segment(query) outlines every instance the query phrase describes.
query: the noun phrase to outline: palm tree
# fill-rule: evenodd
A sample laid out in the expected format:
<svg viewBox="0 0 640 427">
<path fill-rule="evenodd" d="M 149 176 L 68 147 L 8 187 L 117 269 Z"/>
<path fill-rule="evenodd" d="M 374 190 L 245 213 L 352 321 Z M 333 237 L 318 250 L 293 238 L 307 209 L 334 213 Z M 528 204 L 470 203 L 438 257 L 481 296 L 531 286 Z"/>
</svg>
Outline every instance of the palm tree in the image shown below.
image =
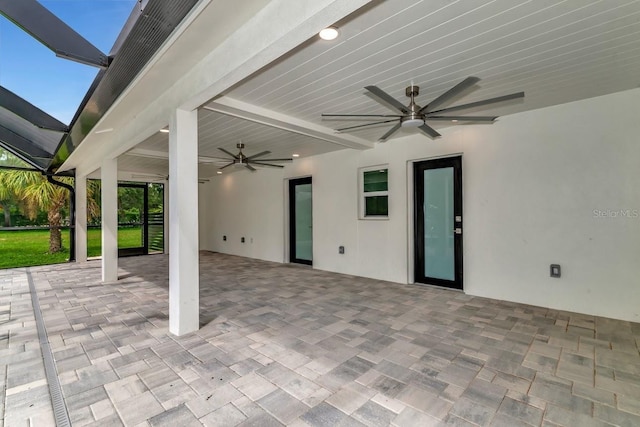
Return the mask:
<svg viewBox="0 0 640 427">
<path fill-rule="evenodd" d="M 0 208 L 2 208 L 4 215 L 4 227 L 11 227 L 11 215 L 10 211 L 11 207 L 17 205 L 19 201 L 16 193 L 12 187 L 5 180 L 6 174 L 0 172 Z M 26 167 L 27 165 L 19 159 L 10 153 L 0 148 L 0 167 L 5 166 L 10 168 L 17 167 Z"/>
<path fill-rule="evenodd" d="M 66 206 L 69 194 L 68 190 L 51 183 L 41 173 L 19 170 L 7 170 L 2 172 L 3 177 L 2 181 L 9 188 L 13 190 L 24 203 L 24 209 L 26 214 L 31 218 L 35 218 L 39 210 L 46 210 L 50 229 L 49 248 L 49 253 L 54 253 L 62 251 L 62 238 L 61 234 L 62 218 L 62 209 Z M 71 178 L 58 178 L 61 182 L 71 183 Z"/>
<path fill-rule="evenodd" d="M 2 178 L 5 174 L 0 174 L 0 208 L 2 208 L 4 215 L 4 227 L 11 227 L 11 219 L 10 208 L 13 203 L 14 199 L 14 195 L 10 188 L 4 184 Z"/>
</svg>

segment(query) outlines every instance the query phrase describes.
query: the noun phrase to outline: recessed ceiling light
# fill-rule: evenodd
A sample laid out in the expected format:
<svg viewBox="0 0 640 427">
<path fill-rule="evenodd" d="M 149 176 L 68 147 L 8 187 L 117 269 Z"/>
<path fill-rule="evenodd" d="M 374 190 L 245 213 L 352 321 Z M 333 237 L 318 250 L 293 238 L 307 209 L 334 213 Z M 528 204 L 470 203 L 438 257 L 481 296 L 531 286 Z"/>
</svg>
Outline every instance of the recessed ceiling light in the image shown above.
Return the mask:
<svg viewBox="0 0 640 427">
<path fill-rule="evenodd" d="M 291 155 L 293 156 L 292 157 L 296 158 L 300 157 L 300 155 L 296 153 L 295 153 Z"/>
<path fill-rule="evenodd" d="M 159 130 L 161 131 L 159 132 L 165 133 L 169 133 L 169 129 L 168 128 L 164 128 Z"/>
<path fill-rule="evenodd" d="M 217 174 L 221 174 L 224 172 L 221 171 L 217 171 Z"/>
<path fill-rule="evenodd" d="M 456 123 L 459 121 L 457 119 L 453 119 L 452 121 L 451 119 L 451 122 Z"/>
<path fill-rule="evenodd" d="M 339 35 L 339 30 L 335 27 L 327 27 L 319 32 L 319 35 L 321 39 L 330 41 L 336 39 Z"/>
</svg>

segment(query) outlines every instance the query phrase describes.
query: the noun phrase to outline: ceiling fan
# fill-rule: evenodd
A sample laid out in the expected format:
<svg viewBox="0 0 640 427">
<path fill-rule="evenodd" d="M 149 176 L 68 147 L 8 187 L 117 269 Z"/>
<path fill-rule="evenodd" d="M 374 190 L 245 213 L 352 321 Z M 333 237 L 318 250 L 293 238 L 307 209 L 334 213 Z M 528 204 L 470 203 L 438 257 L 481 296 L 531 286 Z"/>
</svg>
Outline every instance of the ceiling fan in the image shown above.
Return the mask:
<svg viewBox="0 0 640 427">
<path fill-rule="evenodd" d="M 426 121 L 452 121 L 483 122 L 492 123 L 498 116 L 451 116 L 446 114 L 458 111 L 524 97 L 524 92 L 520 92 L 442 109 L 437 109 L 477 83 L 480 79 L 476 77 L 468 77 L 429 103 L 421 107 L 415 103 L 415 97 L 419 95 L 419 87 L 412 85 L 406 88 L 406 96 L 410 98 L 410 104 L 406 106 L 376 86 L 366 86 L 365 89 L 371 93 L 375 99 L 392 110 L 397 114 L 322 114 L 322 117 L 333 118 L 340 118 L 351 117 L 355 119 L 379 120 L 375 122 L 336 129 L 337 132 L 357 130 L 380 124 L 397 122 L 394 126 L 378 139 L 384 141 L 401 128 L 417 128 L 432 139 L 441 136 L 438 132 L 426 123 Z"/>
<path fill-rule="evenodd" d="M 268 159 L 261 157 L 272 153 L 269 151 L 264 151 L 247 157 L 242 151 L 245 147 L 244 143 L 239 143 L 235 146 L 239 149 L 239 153 L 235 155 L 223 148 L 218 147 L 218 149 L 231 157 L 231 162 L 219 168 L 221 170 L 231 166 L 240 167 L 244 167 L 252 171 L 252 172 L 257 170 L 252 166 L 261 166 L 283 168 L 283 165 L 274 164 L 265 162 L 289 162 L 293 160 L 292 158 Z"/>
</svg>

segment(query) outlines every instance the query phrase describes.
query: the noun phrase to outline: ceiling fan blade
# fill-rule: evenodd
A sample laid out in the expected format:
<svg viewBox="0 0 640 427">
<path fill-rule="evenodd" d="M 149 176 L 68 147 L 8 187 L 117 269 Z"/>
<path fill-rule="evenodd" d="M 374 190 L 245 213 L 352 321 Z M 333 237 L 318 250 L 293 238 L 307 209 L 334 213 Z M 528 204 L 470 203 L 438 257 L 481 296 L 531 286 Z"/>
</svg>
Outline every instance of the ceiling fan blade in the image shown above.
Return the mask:
<svg viewBox="0 0 640 427">
<path fill-rule="evenodd" d="M 450 121 L 454 120 L 459 121 L 467 121 L 488 122 L 493 122 L 498 116 L 489 117 L 491 116 L 427 116 L 425 120 L 439 120 Z"/>
<path fill-rule="evenodd" d="M 432 138 L 436 138 L 442 136 L 437 131 L 428 125 L 426 124 L 425 124 L 417 128 Z"/>
<path fill-rule="evenodd" d="M 219 150 L 230 156 L 235 159 L 239 158 L 238 157 L 227 150 L 223 148 L 219 147 L 218 148 Z"/>
<path fill-rule="evenodd" d="M 436 107 L 446 102 L 468 88 L 472 86 L 480 80 L 479 78 L 475 77 L 468 77 L 462 81 L 441 95 L 425 106 L 418 111 L 421 113 L 432 111 Z"/>
<path fill-rule="evenodd" d="M 272 161 L 276 161 L 289 162 L 294 160 L 291 158 L 278 158 L 274 159 L 271 158 L 267 159 L 255 159 L 251 161 L 255 162 Z"/>
<path fill-rule="evenodd" d="M 265 155 L 270 154 L 271 152 L 267 150 L 262 152 L 255 154 L 251 156 L 246 157 L 246 159 L 250 160 L 251 159 Z"/>
<path fill-rule="evenodd" d="M 398 110 L 403 114 L 407 114 L 409 112 L 407 107 L 384 91 L 376 86 L 371 85 L 364 88 L 381 100 L 390 105 L 394 107 Z"/>
<path fill-rule="evenodd" d="M 251 166 L 251 165 L 247 163 L 246 162 L 245 167 L 248 169 L 253 172 L 257 170 Z"/>
<path fill-rule="evenodd" d="M 282 165 L 272 164 L 259 162 L 257 161 L 251 162 L 256 165 L 272 167 L 279 168 L 284 168 L 284 166 Z"/>
<path fill-rule="evenodd" d="M 402 115 L 388 115 L 366 114 L 324 114 L 324 113 L 320 115 L 323 117 L 373 117 L 371 118 L 377 117 L 381 118 L 390 117 L 402 117 Z"/>
<path fill-rule="evenodd" d="M 523 98 L 525 94 L 524 92 L 518 92 L 511 94 L 502 96 L 488 99 L 467 104 L 455 106 L 440 110 L 430 112 L 429 114 L 436 114 L 445 113 L 467 109 L 491 104 L 505 101 L 514 99 Z"/>
<path fill-rule="evenodd" d="M 387 123 L 398 121 L 400 119 L 392 119 L 390 120 L 380 121 L 378 122 L 370 123 L 359 125 L 342 128 L 336 129 L 336 131 L 341 132 L 347 130 L 351 130 L 370 126 Z"/>
<path fill-rule="evenodd" d="M 198 159 L 199 163 L 203 163 L 208 164 L 217 162 L 220 163 L 220 162 L 224 163 L 229 161 L 230 160 L 228 157 L 224 157 L 204 156 L 199 156 Z"/>
<path fill-rule="evenodd" d="M 225 165 L 219 168 L 219 170 L 221 170 L 233 165 L 234 165 L 235 162 L 231 162 L 231 163 Z"/>
<path fill-rule="evenodd" d="M 387 140 L 390 136 L 398 130 L 400 129 L 401 125 L 401 123 L 398 123 L 394 126 L 382 136 L 379 139 L 379 141 L 383 142 Z"/>
</svg>

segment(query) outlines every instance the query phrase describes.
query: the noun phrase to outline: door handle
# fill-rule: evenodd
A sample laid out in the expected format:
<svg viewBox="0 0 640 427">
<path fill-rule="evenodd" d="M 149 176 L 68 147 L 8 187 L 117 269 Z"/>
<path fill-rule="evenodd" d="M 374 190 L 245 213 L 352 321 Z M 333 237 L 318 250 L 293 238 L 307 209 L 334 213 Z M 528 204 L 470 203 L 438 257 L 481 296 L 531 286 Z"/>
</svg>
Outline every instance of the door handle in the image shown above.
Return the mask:
<svg viewBox="0 0 640 427">
<path fill-rule="evenodd" d="M 462 234 L 462 229 L 460 228 L 455 228 L 454 231 L 455 234 L 460 234 L 458 235 Z"/>
</svg>

